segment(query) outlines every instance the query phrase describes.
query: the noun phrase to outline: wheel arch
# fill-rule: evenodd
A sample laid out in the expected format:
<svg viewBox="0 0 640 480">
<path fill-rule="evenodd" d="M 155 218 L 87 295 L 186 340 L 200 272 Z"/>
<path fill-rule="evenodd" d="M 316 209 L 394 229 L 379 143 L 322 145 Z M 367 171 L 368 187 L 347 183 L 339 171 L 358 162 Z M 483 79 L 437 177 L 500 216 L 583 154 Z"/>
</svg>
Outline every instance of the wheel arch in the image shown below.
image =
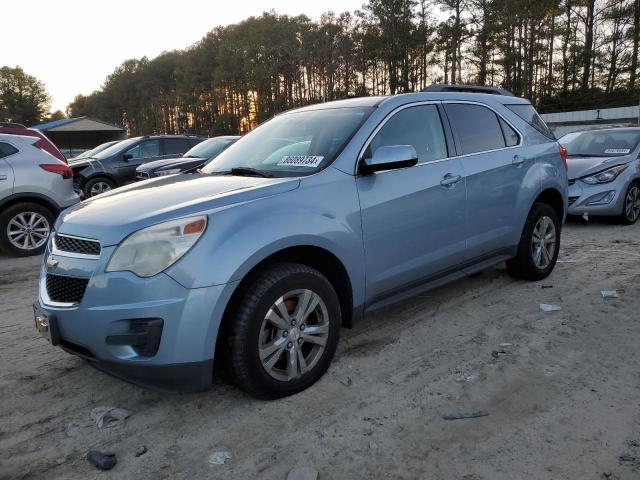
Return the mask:
<svg viewBox="0 0 640 480">
<path fill-rule="evenodd" d="M 27 193 L 23 194 L 16 194 L 9 197 L 0 202 L 0 207 L 2 210 L 21 203 L 35 203 L 51 211 L 54 216 L 56 216 L 61 212 L 61 208 L 45 196 L 34 193 Z"/>
<path fill-rule="evenodd" d="M 343 317 L 341 326 L 351 328 L 354 316 L 352 283 L 346 268 L 336 255 L 324 248 L 313 245 L 300 245 L 284 248 L 272 253 L 259 261 L 245 274 L 232 293 L 223 313 L 216 340 L 215 361 L 224 363 L 224 357 L 226 350 L 226 346 L 222 344 L 227 335 L 228 327 L 233 320 L 232 313 L 236 307 L 241 296 L 248 286 L 255 273 L 271 265 L 281 262 L 289 262 L 303 264 L 315 269 L 325 275 L 334 288 L 338 297 Z"/>
<path fill-rule="evenodd" d="M 547 204 L 552 207 L 558 216 L 562 224 L 566 210 L 565 202 L 563 196 L 557 189 L 553 188 L 547 188 L 538 195 L 534 201 L 534 203 L 543 203 Z"/>
</svg>

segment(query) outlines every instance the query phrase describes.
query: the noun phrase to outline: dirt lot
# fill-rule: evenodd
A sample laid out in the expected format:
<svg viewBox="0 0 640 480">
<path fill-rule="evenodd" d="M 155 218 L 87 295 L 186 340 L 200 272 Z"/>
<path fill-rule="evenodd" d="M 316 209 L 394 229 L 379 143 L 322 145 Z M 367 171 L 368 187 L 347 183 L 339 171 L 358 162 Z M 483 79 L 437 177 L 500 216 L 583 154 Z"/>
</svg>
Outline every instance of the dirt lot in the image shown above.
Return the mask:
<svg viewBox="0 0 640 480">
<path fill-rule="evenodd" d="M 639 377 L 640 303 L 640 226 L 626 227 L 602 223 L 570 224 L 566 226 L 559 264 L 551 278 L 535 284 L 511 280 L 501 267 L 376 313 L 343 334 L 337 357 L 329 373 L 314 387 L 294 397 L 272 402 L 256 401 L 218 379 L 215 390 L 198 395 L 173 395 L 146 391 L 98 372 L 82 361 L 49 345 L 34 332 L 31 307 L 36 291 L 37 259 L 0 259 L 0 478 L 129 479 L 193 478 L 282 479 L 296 464 L 310 464 L 320 472 L 320 479 L 382 478 L 463 479 L 637 479 L 640 475 L 640 381 Z M 89 417 L 92 408 L 103 405 L 124 407 L 133 413 L 122 427 L 98 430 Z M 109 473 L 98 472 L 84 459 L 88 449 L 114 450 L 119 464 Z M 207 463 L 210 452 L 227 449 L 234 457 L 222 466 Z M 448 421 L 442 415 L 487 410 L 487 417 Z M 620 289 L 620 299 L 602 299 L 601 289 Z M 560 304 L 562 311 L 542 313 L 539 303 Z M 136 458 L 136 449 L 144 444 L 149 452 Z"/>
</svg>

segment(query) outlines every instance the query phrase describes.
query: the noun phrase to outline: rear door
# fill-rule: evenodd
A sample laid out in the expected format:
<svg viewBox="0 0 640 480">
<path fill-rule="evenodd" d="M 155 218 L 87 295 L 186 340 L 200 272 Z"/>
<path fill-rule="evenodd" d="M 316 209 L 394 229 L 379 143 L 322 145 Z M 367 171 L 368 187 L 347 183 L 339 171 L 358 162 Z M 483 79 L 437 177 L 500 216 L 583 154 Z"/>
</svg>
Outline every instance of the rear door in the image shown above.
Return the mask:
<svg viewBox="0 0 640 480">
<path fill-rule="evenodd" d="M 14 146 L 6 142 L 0 141 L 0 201 L 12 195 L 14 186 L 14 173 L 12 167 L 5 159 L 11 156 L 18 154 L 19 150 Z"/>
<path fill-rule="evenodd" d="M 522 135 L 508 122 L 494 110 L 485 105 L 471 102 L 446 102 L 444 106 L 454 134 L 456 146 L 466 179 L 467 201 L 467 213 L 466 224 L 467 248 L 465 261 L 478 261 L 505 254 L 507 249 L 512 246 L 516 227 L 520 223 L 516 207 L 519 194 L 528 171 L 536 163 L 522 155 L 521 143 Z"/>
</svg>

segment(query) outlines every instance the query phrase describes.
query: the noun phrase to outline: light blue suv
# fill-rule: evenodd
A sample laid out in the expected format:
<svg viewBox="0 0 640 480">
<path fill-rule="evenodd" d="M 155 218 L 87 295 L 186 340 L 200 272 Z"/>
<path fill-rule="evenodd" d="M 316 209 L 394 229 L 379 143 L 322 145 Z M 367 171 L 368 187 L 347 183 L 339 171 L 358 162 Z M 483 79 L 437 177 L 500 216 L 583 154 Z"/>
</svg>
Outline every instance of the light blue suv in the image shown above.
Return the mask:
<svg viewBox="0 0 640 480">
<path fill-rule="evenodd" d="M 308 387 L 322 376 L 334 356 L 341 326 L 349 326 L 367 312 L 505 261 L 512 275 L 534 281 L 550 275 L 557 259 L 561 228 L 567 207 L 567 176 L 559 146 L 528 101 L 510 96 L 461 93 L 416 93 L 384 97 L 360 98 L 315 105 L 281 114 L 242 138 L 198 173 L 163 177 L 114 190 L 66 210 L 57 221 L 45 254 L 35 311 L 36 327 L 55 344 L 112 374 L 137 383 L 185 391 L 203 390 L 211 386 L 215 359 L 240 388 L 259 398 L 284 397 Z"/>
</svg>

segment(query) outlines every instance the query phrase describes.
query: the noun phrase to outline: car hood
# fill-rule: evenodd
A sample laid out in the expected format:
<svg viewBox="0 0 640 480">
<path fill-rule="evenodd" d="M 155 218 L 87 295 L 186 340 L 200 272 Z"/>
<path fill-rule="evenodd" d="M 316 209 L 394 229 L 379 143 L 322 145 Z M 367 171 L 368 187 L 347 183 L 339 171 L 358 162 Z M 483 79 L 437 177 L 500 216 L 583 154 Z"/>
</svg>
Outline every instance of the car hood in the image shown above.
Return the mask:
<svg viewBox="0 0 640 480">
<path fill-rule="evenodd" d="M 174 157 L 176 158 L 163 159 L 145 163 L 137 167 L 135 171 L 142 172 L 147 172 L 155 170 L 162 167 L 170 166 L 174 165 L 178 165 L 186 161 L 199 161 L 204 162 L 206 159 L 178 157 Z"/>
<path fill-rule="evenodd" d="M 129 185 L 86 200 L 64 211 L 56 223 L 56 231 L 66 234 L 97 239 L 105 246 L 118 244 L 122 239 L 137 230 L 160 222 L 191 215 L 210 213 L 220 208 L 243 202 L 253 201 L 261 198 L 286 192 L 297 188 L 300 182 L 298 178 L 266 178 L 219 175 L 192 174 L 163 177 Z"/>
<path fill-rule="evenodd" d="M 575 157 L 569 156 L 567 161 L 568 167 L 568 176 L 569 180 L 574 180 L 610 168 L 614 166 L 628 163 L 632 160 L 632 156 L 600 157 Z"/>
</svg>

